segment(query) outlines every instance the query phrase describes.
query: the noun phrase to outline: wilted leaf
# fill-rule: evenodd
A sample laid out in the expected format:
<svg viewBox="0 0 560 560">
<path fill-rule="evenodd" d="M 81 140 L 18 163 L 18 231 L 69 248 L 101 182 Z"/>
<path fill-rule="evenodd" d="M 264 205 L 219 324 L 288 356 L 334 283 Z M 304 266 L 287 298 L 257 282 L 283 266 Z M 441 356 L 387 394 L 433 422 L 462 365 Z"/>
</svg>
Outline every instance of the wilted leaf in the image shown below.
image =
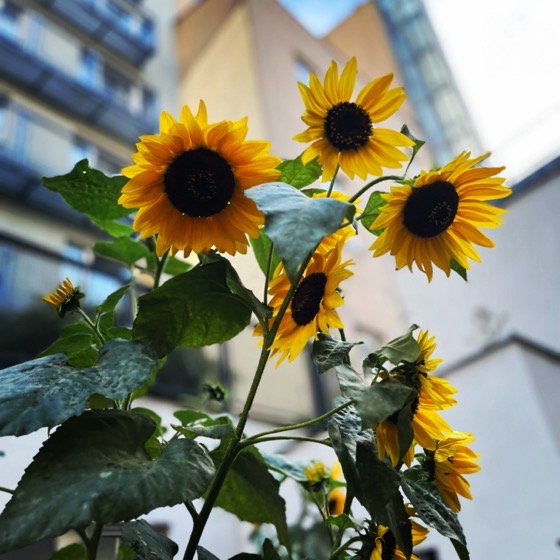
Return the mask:
<svg viewBox="0 0 560 560">
<path fill-rule="evenodd" d="M 352 348 L 357 345 L 362 344 L 361 342 L 356 343 L 348 342 L 333 338 L 323 333 L 319 333 L 318 339 L 314 341 L 312 354 L 313 360 L 317 368 L 318 373 L 322 373 L 332 368 L 341 364 L 349 364 L 349 353 Z"/>
</svg>

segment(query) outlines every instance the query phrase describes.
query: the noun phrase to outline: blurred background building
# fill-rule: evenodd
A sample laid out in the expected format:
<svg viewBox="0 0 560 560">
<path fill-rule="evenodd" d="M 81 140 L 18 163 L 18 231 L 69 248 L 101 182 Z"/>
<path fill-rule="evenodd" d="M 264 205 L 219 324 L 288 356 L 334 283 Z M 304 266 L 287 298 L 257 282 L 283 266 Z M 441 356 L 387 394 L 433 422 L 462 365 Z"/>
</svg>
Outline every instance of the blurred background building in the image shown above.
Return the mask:
<svg viewBox="0 0 560 560">
<path fill-rule="evenodd" d="M 249 116 L 249 137 L 268 139 L 276 156 L 295 158 L 305 147 L 290 139 L 304 128 L 300 116 L 304 108 L 295 81 L 307 82 L 310 71 L 322 77 L 332 58 L 342 67 L 352 55 L 358 57 L 358 89 L 372 79 L 393 71 L 395 85 L 405 85 L 409 99 L 387 125 L 398 130 L 403 123 L 427 143 L 417 159 L 416 168 L 443 164 L 463 149 L 479 153 L 483 150 L 421 0 L 367 1 L 324 37 L 315 37 L 275 0 L 0 0 L 0 330 L 0 368 L 31 358 L 56 337 L 61 321 L 40 299 L 68 275 L 85 292 L 92 307 L 128 279 L 129 271 L 91 253 L 91 244 L 100 234 L 56 195 L 41 186 L 41 177 L 67 173 L 79 159 L 87 158 L 91 166 L 113 174 L 129 163 L 138 135 L 157 131 L 157 118 L 162 108 L 176 115 L 184 103 L 194 107 L 204 98 L 212 121 Z M 415 321 L 438 338 L 437 355 L 446 358 L 442 371 L 459 389 L 459 404 L 448 417 L 455 428 L 474 433 L 484 469 L 472 478 L 474 501 L 465 505 L 462 518 L 473 558 L 483 560 L 496 557 L 525 558 L 538 542 L 545 557 L 554 558 L 556 543 L 554 502 L 560 498 L 560 488 L 553 475 L 560 466 L 557 403 L 559 395 L 560 309 L 555 281 L 560 271 L 554 248 L 559 234 L 555 211 L 559 206 L 560 160 L 556 159 L 514 186 L 503 228 L 490 232 L 498 248 L 482 253 L 484 263 L 475 266 L 466 284 L 456 275 L 449 279 L 437 274 L 430 285 L 422 275 L 395 271 L 391 258 L 372 259 L 367 250 L 373 239 L 363 232 L 349 242 L 348 255 L 356 260 L 356 275 L 342 286 L 351 294 L 342 311 L 349 340 L 362 340 L 365 354 L 403 332 Z M 304 420 L 327 410 L 336 391 L 333 375 L 317 376 L 307 352 L 290 367 L 270 368 L 256 397 L 252 427 Z M 230 394 L 229 408 L 235 413 L 245 399 L 258 349 L 249 329 L 230 344 L 196 355 L 200 370 L 226 384 Z M 150 402 L 168 421 L 177 404 L 169 395 L 184 397 L 199 388 L 201 379 L 187 379 L 180 353 Z M 1 482 L 14 488 L 42 435 L 0 442 L 2 470 L 14 480 Z M 221 558 L 238 551 L 250 530 L 239 532 L 226 513 L 215 512 L 213 527 L 206 536 L 209 549 Z M 188 529 L 183 510 L 167 509 L 152 514 L 152 520 L 167 527 L 170 537 L 182 542 Z M 261 294 L 261 273 L 250 258 L 241 256 L 234 261 L 247 285 Z M 421 550 L 423 560 L 452 560 L 455 552 L 437 537 Z M 530 464 L 542 451 L 548 465 L 537 490 L 526 475 Z M 302 446 L 288 451 L 305 459 L 321 455 L 323 450 Z M 341 177 L 337 188 L 351 190 L 349 181 Z M 489 525 L 507 510 L 507 522 Z M 23 557 L 15 554 L 0 557 L 9 560 Z"/>
</svg>

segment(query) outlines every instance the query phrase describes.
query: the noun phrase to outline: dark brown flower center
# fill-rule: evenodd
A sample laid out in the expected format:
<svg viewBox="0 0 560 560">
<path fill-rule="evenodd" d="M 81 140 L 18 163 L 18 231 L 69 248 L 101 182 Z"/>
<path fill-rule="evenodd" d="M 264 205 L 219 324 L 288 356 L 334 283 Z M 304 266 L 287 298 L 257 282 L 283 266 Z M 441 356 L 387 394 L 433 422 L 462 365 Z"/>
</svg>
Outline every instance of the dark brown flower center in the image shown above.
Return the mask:
<svg viewBox="0 0 560 560">
<path fill-rule="evenodd" d="M 167 168 L 164 175 L 164 188 L 171 204 L 181 212 L 192 217 L 207 217 L 217 214 L 227 206 L 233 194 L 235 185 L 235 177 L 229 163 L 218 153 L 207 148 L 197 148 L 184 152 L 176 157 Z"/>
<path fill-rule="evenodd" d="M 453 223 L 458 209 L 459 197 L 454 186 L 449 182 L 438 180 L 433 183 L 414 189 L 405 204 L 403 212 L 403 225 L 412 233 L 423 238 L 435 237 L 443 232 Z"/>
<path fill-rule="evenodd" d="M 396 541 L 394 535 L 389 529 L 382 538 L 382 552 L 381 556 L 382 560 L 393 560 L 394 555 L 396 550 Z"/>
<path fill-rule="evenodd" d="M 324 132 L 326 137 L 332 145 L 340 151 L 357 150 L 365 145 L 368 141 L 372 133 L 372 123 L 369 115 L 365 109 L 353 102 L 341 102 L 330 108 L 327 113 L 324 124 Z"/>
<path fill-rule="evenodd" d="M 292 317 L 295 323 L 299 326 L 303 326 L 311 322 L 319 312 L 321 302 L 324 296 L 327 277 L 325 273 L 317 272 L 309 275 L 300 282 L 295 292 L 291 302 L 291 307 Z"/>
</svg>

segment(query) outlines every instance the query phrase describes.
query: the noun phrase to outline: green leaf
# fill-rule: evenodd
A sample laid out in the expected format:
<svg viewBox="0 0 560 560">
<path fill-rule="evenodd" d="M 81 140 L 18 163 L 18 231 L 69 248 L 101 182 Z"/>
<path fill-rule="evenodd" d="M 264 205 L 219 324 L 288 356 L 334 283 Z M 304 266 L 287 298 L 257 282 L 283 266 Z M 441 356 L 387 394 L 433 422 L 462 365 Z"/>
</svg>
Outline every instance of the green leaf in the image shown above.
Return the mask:
<svg viewBox="0 0 560 560">
<path fill-rule="evenodd" d="M 314 341 L 312 354 L 313 360 L 320 374 L 336 366 L 343 364 L 349 364 L 349 353 L 352 348 L 357 345 L 362 344 L 362 342 L 354 343 L 332 338 L 324 333 L 319 333 L 318 339 Z"/>
<path fill-rule="evenodd" d="M 278 182 L 280 182 L 288 184 L 296 188 L 300 189 L 315 182 L 322 175 L 322 167 L 318 162 L 318 158 L 312 159 L 307 165 L 303 165 L 300 154 L 295 160 L 285 160 L 276 167 L 282 172 Z"/>
<path fill-rule="evenodd" d="M 55 354 L 64 353 L 68 356 L 68 365 L 79 368 L 88 367 L 92 366 L 97 360 L 99 352 L 98 346 L 99 342 L 90 328 L 84 322 L 80 322 L 64 326 L 58 339 L 50 346 L 38 355 L 39 358 Z"/>
<path fill-rule="evenodd" d="M 139 260 L 148 257 L 150 252 L 147 246 L 140 241 L 135 241 L 128 237 L 120 237 L 110 242 L 101 241 L 94 244 L 93 249 L 96 254 L 111 259 L 124 263 L 130 267 Z"/>
<path fill-rule="evenodd" d="M 89 368 L 77 369 L 68 365 L 66 356 L 62 354 L 53 355 L 23 363 L 0 371 L 0 435 L 22 435 L 30 433 L 42 427 L 52 427 L 84 411 L 91 396 L 97 393 L 112 399 L 122 399 L 148 379 L 156 361 L 151 350 L 140 343 L 114 340 L 109 342 L 102 348 L 96 365 Z"/>
<path fill-rule="evenodd" d="M 198 560 L 219 560 L 217 557 L 201 546 L 197 546 L 197 556 Z"/>
<path fill-rule="evenodd" d="M 80 416 L 69 419 L 47 440 L 25 472 L 14 494 L 0 516 L 1 553 L 47 538 L 56 536 L 74 528 L 85 528 L 91 523 L 110 524 L 134 519 L 158 507 L 169 506 L 199 498 L 206 490 L 214 474 L 213 464 L 205 450 L 193 440 L 180 439 L 170 442 L 163 450 L 157 462 L 151 460 L 144 447 L 155 428 L 155 423 L 146 416 L 117 410 L 87 411 Z"/>
<path fill-rule="evenodd" d="M 134 560 L 172 560 L 179 549 L 176 543 L 157 531 L 145 520 L 139 520 L 124 524 L 122 530 L 122 541 L 124 545 L 133 549 L 135 553 Z"/>
<path fill-rule="evenodd" d="M 187 426 L 201 420 L 211 420 L 210 416 L 202 412 L 195 410 L 186 409 L 184 410 L 179 410 L 174 412 L 173 415 L 180 421 L 182 425 Z"/>
<path fill-rule="evenodd" d="M 189 438 L 198 437 L 205 437 L 215 439 L 225 439 L 233 437 L 235 434 L 235 430 L 232 422 L 230 418 L 226 416 L 222 416 L 214 419 L 210 418 L 202 423 L 202 425 L 177 426 L 173 426 L 173 428 Z"/>
<path fill-rule="evenodd" d="M 394 379 L 385 379 L 363 390 L 354 394 L 355 406 L 361 418 L 363 428 L 374 428 L 394 413 L 402 408 L 411 398 L 417 394 L 415 390 Z"/>
<path fill-rule="evenodd" d="M 75 543 L 64 547 L 60 549 L 52 554 L 49 558 L 49 560 L 87 560 L 86 550 L 82 545 Z"/>
<path fill-rule="evenodd" d="M 309 482 L 305 474 L 304 469 L 306 467 L 306 463 L 296 460 L 284 455 L 263 452 L 261 451 L 262 456 L 269 468 L 286 476 L 298 482 Z"/>
<path fill-rule="evenodd" d="M 434 528 L 442 535 L 450 539 L 457 553 L 460 560 L 470 560 L 465 537 L 457 515 L 444 501 L 439 492 L 436 485 L 433 481 L 421 481 L 403 480 L 403 491 L 408 498 L 415 509 L 417 515 L 428 525 Z"/>
<path fill-rule="evenodd" d="M 364 361 L 364 368 L 369 367 L 375 367 L 378 363 L 380 357 L 384 358 L 393 364 L 397 365 L 402 362 L 415 364 L 420 356 L 421 350 L 420 345 L 414 337 L 413 332 L 420 327 L 413 324 L 405 334 L 395 339 L 383 346 L 376 352 L 369 355 Z"/>
<path fill-rule="evenodd" d="M 468 281 L 467 274 L 467 270 L 455 260 L 456 259 L 451 258 L 450 263 L 450 268 L 460 276 L 465 282 Z"/>
<path fill-rule="evenodd" d="M 227 341 L 243 330 L 250 322 L 251 311 L 242 297 L 232 292 L 228 284 L 228 267 L 222 260 L 199 266 L 171 279 L 155 290 L 139 298 L 139 310 L 133 326 L 133 338 L 147 340 L 161 358 L 166 355 L 177 346 L 190 347 L 198 347 Z"/>
<path fill-rule="evenodd" d="M 360 419 L 353 406 L 338 412 L 332 416 L 328 423 L 328 432 L 335 452 L 340 462 L 347 484 L 348 494 L 357 497 L 360 502 L 366 507 L 363 491 L 361 487 L 361 481 L 356 466 L 356 450 L 357 442 L 362 439 L 370 443 L 373 448 L 376 448 L 373 432 L 370 431 L 362 432 Z"/>
<path fill-rule="evenodd" d="M 281 560 L 279 555 L 275 549 L 273 544 L 271 540 L 267 538 L 264 542 L 262 547 L 264 560 Z"/>
<path fill-rule="evenodd" d="M 406 558 L 410 558 L 413 546 L 412 541 L 412 525 L 407 511 L 404 504 L 402 496 L 399 492 L 394 495 L 392 500 L 387 506 L 387 522 L 383 524 L 388 526 L 395 538 L 398 547 L 404 554 Z"/>
<path fill-rule="evenodd" d="M 347 398 L 351 398 L 368 388 L 362 375 L 354 370 L 351 366 L 343 363 L 335 367 L 337 378 L 342 395 Z"/>
<path fill-rule="evenodd" d="M 354 519 L 346 514 L 342 513 L 335 516 L 329 516 L 325 522 L 327 526 L 332 526 L 336 527 L 340 530 L 344 531 L 350 529 L 358 531 L 361 527 L 359 523 Z"/>
<path fill-rule="evenodd" d="M 176 276 L 185 272 L 186 272 L 192 268 L 192 265 L 186 261 L 173 257 L 169 256 L 166 261 L 164 267 L 164 273 L 168 274 L 171 276 Z"/>
<path fill-rule="evenodd" d="M 384 523 L 387 515 L 386 508 L 395 495 L 399 493 L 400 481 L 400 476 L 387 462 L 379 460 L 376 448 L 371 445 L 369 441 L 359 440 L 356 445 L 356 466 L 363 494 L 360 498 L 361 502 L 364 498 L 367 503 L 367 508 L 374 522 L 380 523 Z"/>
<path fill-rule="evenodd" d="M 270 250 L 272 246 L 272 242 L 265 232 L 264 228 L 260 228 L 259 238 L 249 238 L 255 257 L 260 268 L 265 276 L 267 273 L 267 268 Z M 271 274 L 273 273 L 281 261 L 276 251 L 273 249 L 271 265 Z"/>
<path fill-rule="evenodd" d="M 265 230 L 270 239 L 274 242 L 275 248 L 285 266 L 286 272 L 292 283 L 295 281 L 297 271 L 301 264 L 306 259 L 325 236 L 331 234 L 337 230 L 345 219 L 352 220 L 356 209 L 354 205 L 332 198 L 323 198 L 311 199 L 300 192 L 294 187 L 283 183 L 269 183 L 251 188 L 245 191 L 245 195 L 254 201 L 265 217 Z"/>
<path fill-rule="evenodd" d="M 365 209 L 362 214 L 361 222 L 366 229 L 371 233 L 377 236 L 381 234 L 382 229 L 373 230 L 371 227 L 379 215 L 382 207 L 386 204 L 386 200 L 382 196 L 382 191 L 374 191 L 369 198 Z"/>
<path fill-rule="evenodd" d="M 43 185 L 51 191 L 59 192 L 73 209 L 86 215 L 99 227 L 115 237 L 132 234 L 132 227 L 115 221 L 131 214 L 132 211 L 121 206 L 117 203 L 122 188 L 128 181 L 127 177 L 120 176 L 108 177 L 98 170 L 90 168 L 87 160 L 82 160 L 77 163 L 72 171 L 65 175 L 49 178 L 43 177 Z"/>
<path fill-rule="evenodd" d="M 405 171 L 405 176 L 412 162 L 416 156 L 418 152 L 423 146 L 425 143 L 425 141 L 419 139 L 414 136 L 410 131 L 407 125 L 403 125 L 400 132 L 412 140 L 414 143 L 412 154 Z"/>
<path fill-rule="evenodd" d="M 227 476 L 221 491 L 216 501 L 216 505 L 237 516 L 240 520 L 255 523 L 271 523 L 276 527 L 279 542 L 290 549 L 285 509 L 285 503 L 279 492 L 279 484 L 268 470 L 267 466 L 258 450 L 254 447 L 247 447 L 238 454 Z M 217 466 L 221 464 L 229 442 L 223 440 L 219 447 L 209 453 Z"/>
<path fill-rule="evenodd" d="M 103 303 L 97 306 L 96 310 L 99 315 L 99 325 L 104 335 L 114 324 L 114 311 L 118 304 L 130 288 L 129 283 L 109 295 Z"/>
</svg>

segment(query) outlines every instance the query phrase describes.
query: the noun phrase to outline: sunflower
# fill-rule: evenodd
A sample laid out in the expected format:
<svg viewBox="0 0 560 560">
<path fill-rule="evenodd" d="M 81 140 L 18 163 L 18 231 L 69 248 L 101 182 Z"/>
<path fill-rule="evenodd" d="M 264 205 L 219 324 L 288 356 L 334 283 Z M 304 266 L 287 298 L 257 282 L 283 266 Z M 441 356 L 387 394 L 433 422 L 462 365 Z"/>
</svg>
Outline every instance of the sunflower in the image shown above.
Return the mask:
<svg viewBox="0 0 560 560">
<path fill-rule="evenodd" d="M 372 81 L 361 90 L 355 101 L 350 101 L 354 89 L 357 72 L 357 60 L 353 56 L 344 67 L 339 79 L 337 63 L 332 61 L 326 73 L 323 86 L 315 74 L 310 73 L 310 86 L 297 83 L 306 108 L 301 120 L 309 127 L 305 131 L 295 136 L 294 140 L 312 144 L 302 153 L 302 162 L 306 164 L 318 156 L 319 162 L 323 167 L 322 182 L 332 179 L 338 164 L 347 176 L 353 179 L 355 175 L 364 180 L 369 174 L 382 175 L 382 167 L 398 168 L 409 158 L 397 147 L 410 147 L 415 144 L 404 134 L 389 129 L 373 127 L 374 124 L 385 120 L 399 109 L 407 96 L 402 88 L 390 88 L 393 75 L 389 74 Z"/>
<path fill-rule="evenodd" d="M 402 456 L 402 461 L 409 467 L 414 457 L 414 448 L 415 442 L 425 449 L 436 450 L 437 441 L 444 439 L 446 434 L 452 431 L 450 427 L 442 417 L 434 411 L 432 406 L 425 406 L 418 396 L 412 403 L 412 415 L 411 426 L 413 430 L 414 440 L 408 450 L 402 455 L 399 444 L 398 429 L 398 410 L 375 428 L 375 433 L 379 459 L 383 459 L 386 455 L 390 458 L 393 468 L 397 466 Z"/>
<path fill-rule="evenodd" d="M 50 294 L 42 298 L 42 300 L 57 308 L 58 313 L 61 318 L 63 318 L 67 312 L 77 310 L 80 306 L 79 300 L 84 297 L 84 294 L 80 291 L 78 287 L 74 287 L 69 278 L 67 278 Z"/>
<path fill-rule="evenodd" d="M 418 340 L 421 350 L 420 356 L 417 363 L 417 368 L 419 384 L 419 401 L 424 408 L 444 409 L 455 405 L 456 401 L 452 395 L 456 393 L 457 389 L 450 384 L 447 380 L 429 375 L 429 373 L 435 370 L 442 361 L 440 358 L 430 358 L 436 346 L 435 341 L 435 337 L 430 337 L 429 332 L 420 330 L 418 336 Z"/>
<path fill-rule="evenodd" d="M 469 483 L 465 479 L 463 475 L 479 472 L 480 468 L 476 461 L 480 456 L 465 445 L 475 440 L 470 433 L 452 432 L 439 442 L 433 456 L 434 475 L 436 484 L 442 496 L 450 507 L 457 512 L 462 509 L 457 494 L 472 500 Z"/>
<path fill-rule="evenodd" d="M 396 258 L 397 269 L 408 266 L 411 271 L 413 263 L 432 280 L 434 264 L 449 276 L 452 259 L 466 269 L 470 268 L 468 258 L 480 262 L 480 257 L 473 244 L 491 248 L 495 244 L 479 231 L 479 227 L 493 228 L 501 225 L 501 215 L 507 211 L 484 201 L 505 198 L 512 191 L 503 185 L 505 179 L 497 176 L 505 167 L 474 167 L 489 154 L 470 159 L 470 153 L 464 152 L 439 170 L 421 173 L 412 184 L 393 186 L 390 192 L 382 195 L 386 202 L 372 226 L 371 230 L 384 229 L 370 248 L 376 257 L 388 252 Z"/>
<path fill-rule="evenodd" d="M 342 244 L 339 244 L 326 254 L 315 252 L 301 278 L 290 303 L 281 321 L 274 341 L 271 345 L 272 354 L 281 353 L 277 366 L 287 357 L 290 362 L 294 360 L 312 337 L 316 337 L 318 332 L 328 333 L 330 328 L 344 328 L 335 308 L 342 306 L 344 300 L 337 289 L 341 281 L 354 274 L 346 268 L 354 262 L 350 260 L 341 263 Z M 284 270 L 283 265 L 279 264 L 269 284 L 269 293 L 272 297 L 269 304 L 273 309 L 272 322 L 274 321 L 290 288 L 290 281 Z M 258 324 L 253 334 L 262 335 L 262 328 Z"/>
<path fill-rule="evenodd" d="M 369 560 L 406 560 L 404 553 L 398 547 L 394 536 L 390 529 L 382 525 L 378 525 L 377 530 L 377 534 L 375 538 L 375 545 Z M 428 530 L 411 519 L 412 531 L 412 543 L 413 547 L 419 544 L 425 540 L 428 533 Z M 417 556 L 412 554 L 410 560 L 419 560 Z"/>
<path fill-rule="evenodd" d="M 246 252 L 248 243 L 246 233 L 257 238 L 264 217 L 252 201 L 243 195 L 247 188 L 277 179 L 280 173 L 275 168 L 281 159 L 267 154 L 271 144 L 264 141 L 244 141 L 247 134 L 247 119 L 208 124 L 206 108 L 202 100 L 195 116 L 186 105 L 182 110 L 179 122 L 165 111 L 160 116 L 160 134 L 141 137 L 137 146 L 138 152 L 133 155 L 134 165 L 124 168 L 121 172 L 131 180 L 123 187 L 119 202 L 123 207 L 139 209 L 132 226 L 144 238 L 157 234 L 156 251 L 159 257 L 169 249 L 173 252 L 184 251 L 185 256 L 192 252 L 207 251 L 214 247 L 220 252 L 232 254 Z"/>
</svg>

